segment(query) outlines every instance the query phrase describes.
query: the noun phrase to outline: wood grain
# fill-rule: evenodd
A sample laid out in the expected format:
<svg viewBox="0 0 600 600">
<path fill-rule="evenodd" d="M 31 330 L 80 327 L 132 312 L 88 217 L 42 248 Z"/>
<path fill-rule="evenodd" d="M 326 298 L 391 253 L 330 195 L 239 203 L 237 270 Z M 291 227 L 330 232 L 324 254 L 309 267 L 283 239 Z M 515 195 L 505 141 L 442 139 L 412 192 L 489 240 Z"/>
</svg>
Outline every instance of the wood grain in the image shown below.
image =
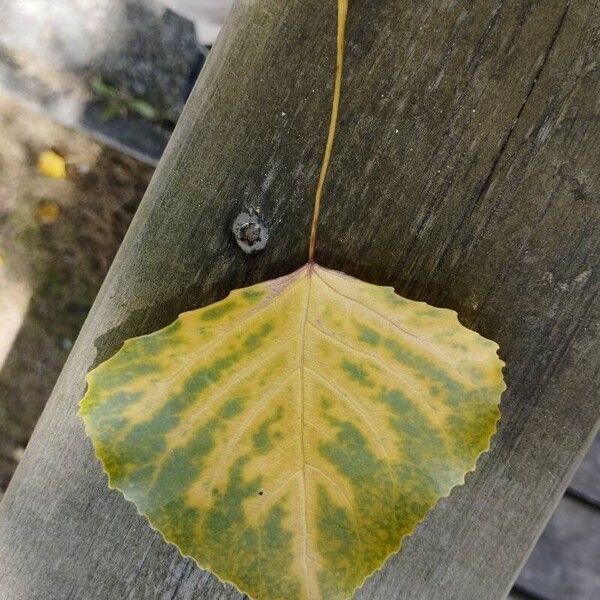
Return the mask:
<svg viewBox="0 0 600 600">
<path fill-rule="evenodd" d="M 600 405 L 598 271 L 600 209 L 599 39 L 599 4 L 583 0 L 516 1 L 488 0 L 467 4 L 449 0 L 408 3 L 397 0 L 353 0 L 350 5 L 347 60 L 339 129 L 323 202 L 316 261 L 375 283 L 393 285 L 401 295 L 457 310 L 464 324 L 501 343 L 509 389 L 502 401 L 503 418 L 492 448 L 465 485 L 441 502 L 398 553 L 356 593 L 358 599 L 491 599 L 504 597 L 596 430 Z M 239 0 L 212 53 L 0 507 L 0 596 L 4 599 L 234 599 L 240 596 L 167 546 L 118 492 L 109 491 L 75 412 L 88 368 L 111 355 L 127 337 L 149 332 L 172 321 L 178 312 L 214 301 L 236 287 L 285 274 L 306 261 L 309 221 L 329 113 L 335 43 L 335 4 L 314 0 Z M 263 253 L 246 257 L 230 236 L 230 224 L 246 203 L 258 206 L 269 223 L 271 239 Z"/>
</svg>

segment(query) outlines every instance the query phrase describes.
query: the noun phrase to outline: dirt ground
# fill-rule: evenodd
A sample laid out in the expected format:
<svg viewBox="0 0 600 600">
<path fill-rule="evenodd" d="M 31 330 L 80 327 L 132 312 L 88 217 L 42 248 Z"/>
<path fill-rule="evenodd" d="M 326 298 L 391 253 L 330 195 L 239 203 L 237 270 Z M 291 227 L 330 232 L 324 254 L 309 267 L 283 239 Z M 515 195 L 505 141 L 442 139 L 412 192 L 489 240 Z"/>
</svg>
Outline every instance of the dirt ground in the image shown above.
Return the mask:
<svg viewBox="0 0 600 600">
<path fill-rule="evenodd" d="M 34 427 L 152 174 L 152 169 L 28 110 L 0 95 L 0 496 L 7 485 Z M 67 176 L 61 180 L 45 176 L 37 168 L 39 153 L 49 149 L 53 150 L 66 159 Z"/>
</svg>

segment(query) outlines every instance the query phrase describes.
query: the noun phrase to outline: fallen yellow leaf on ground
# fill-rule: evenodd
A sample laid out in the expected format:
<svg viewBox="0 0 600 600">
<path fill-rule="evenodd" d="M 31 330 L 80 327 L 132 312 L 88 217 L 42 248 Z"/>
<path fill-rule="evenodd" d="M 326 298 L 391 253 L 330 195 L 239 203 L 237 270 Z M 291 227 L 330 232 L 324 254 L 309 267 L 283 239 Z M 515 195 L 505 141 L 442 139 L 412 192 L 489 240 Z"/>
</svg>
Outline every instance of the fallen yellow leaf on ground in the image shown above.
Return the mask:
<svg viewBox="0 0 600 600">
<path fill-rule="evenodd" d="M 37 166 L 38 171 L 43 175 L 47 177 L 58 179 L 66 178 L 67 174 L 66 169 L 66 163 L 65 159 L 53 150 L 48 149 L 43 151 L 38 155 Z"/>
<path fill-rule="evenodd" d="M 59 205 L 55 202 L 51 200 L 41 200 L 36 207 L 36 217 L 38 221 L 42 224 L 46 225 L 54 223 L 58 219 L 60 215 L 60 209 Z"/>
</svg>

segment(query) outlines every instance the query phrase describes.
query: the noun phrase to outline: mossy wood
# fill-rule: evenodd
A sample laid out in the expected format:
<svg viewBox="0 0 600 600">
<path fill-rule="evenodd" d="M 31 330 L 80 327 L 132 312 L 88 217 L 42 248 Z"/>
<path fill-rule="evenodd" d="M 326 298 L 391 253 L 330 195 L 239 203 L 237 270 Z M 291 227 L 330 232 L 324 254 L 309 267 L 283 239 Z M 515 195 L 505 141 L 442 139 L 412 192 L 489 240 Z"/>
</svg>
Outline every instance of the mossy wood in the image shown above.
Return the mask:
<svg viewBox="0 0 600 600">
<path fill-rule="evenodd" d="M 398 297 L 391 288 L 375 286 L 311 263 L 290 275 L 232 292 L 224 301 L 184 314 L 165 330 L 127 341 L 123 349 L 88 375 L 89 388 L 80 406 L 87 431 L 114 487 L 120 489 L 167 539 L 200 564 L 258 600 L 346 599 L 401 543 L 436 502 L 464 479 L 495 432 L 503 383 L 497 345 L 460 325 L 455 313 Z"/>
<path fill-rule="evenodd" d="M 600 71 L 597 67 L 599 7 L 581 0 L 456 3 L 353 0 L 348 26 L 348 54 L 336 146 L 324 194 L 316 256 L 321 264 L 380 285 L 392 285 L 401 296 L 457 310 L 464 325 L 499 343 L 507 366 L 500 428 L 476 472 L 435 508 L 397 554 L 355 594 L 360 600 L 501 598 L 506 592 L 597 426 L 599 408 L 598 247 L 600 176 L 598 169 Z M 223 299 L 231 290 L 286 275 L 304 264 L 314 190 L 322 157 L 322 133 L 328 121 L 334 52 L 335 7 L 317 0 L 243 0 L 238 2 L 197 86 L 0 507 L 0 579 L 11 600 L 44 598 L 240 599 L 240 594 L 169 547 L 122 496 L 109 489 L 76 412 L 87 371 L 116 353 L 125 340 L 167 326 L 179 313 Z M 258 205 L 269 226 L 270 240 L 263 253 L 246 257 L 231 240 L 230 225 L 246 204 Z"/>
</svg>

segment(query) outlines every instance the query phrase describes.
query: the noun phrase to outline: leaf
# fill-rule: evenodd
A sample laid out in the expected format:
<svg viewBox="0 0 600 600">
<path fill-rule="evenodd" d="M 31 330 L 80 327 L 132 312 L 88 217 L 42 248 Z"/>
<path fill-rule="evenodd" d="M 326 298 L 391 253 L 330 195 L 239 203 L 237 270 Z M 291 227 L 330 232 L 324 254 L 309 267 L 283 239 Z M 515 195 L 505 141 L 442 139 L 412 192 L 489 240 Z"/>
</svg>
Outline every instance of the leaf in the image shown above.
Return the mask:
<svg viewBox="0 0 600 600">
<path fill-rule="evenodd" d="M 103 98 L 112 98 L 118 95 L 118 90 L 114 87 L 105 83 L 100 77 L 94 77 L 91 82 L 91 88 L 94 93 L 99 96 Z"/>
<path fill-rule="evenodd" d="M 128 101 L 129 107 L 137 113 L 143 118 L 149 120 L 155 120 L 158 116 L 158 112 L 152 105 L 145 101 L 140 99 L 133 98 Z"/>
<path fill-rule="evenodd" d="M 35 209 L 36 218 L 42 225 L 49 225 L 55 223 L 58 219 L 60 215 L 60 206 L 55 202 L 51 200 L 41 200 L 37 205 Z"/>
<path fill-rule="evenodd" d="M 79 408 L 88 433 L 111 481 L 165 537 L 195 561 L 257 600 L 345 599 L 396 550 L 430 509 L 473 469 L 480 454 L 488 448 L 499 417 L 498 401 L 504 388 L 496 344 L 461 326 L 454 312 L 398 297 L 391 288 L 375 286 L 311 263 L 288 276 L 235 291 L 218 303 L 181 315 L 173 324 L 155 333 L 126 341 L 120 352 L 88 374 L 88 391 Z"/>
<path fill-rule="evenodd" d="M 126 114 L 126 108 L 121 104 L 117 102 L 109 102 L 102 110 L 99 118 L 103 121 L 108 121 L 120 117 L 124 117 Z"/>
<path fill-rule="evenodd" d="M 37 166 L 38 171 L 44 176 L 57 179 L 66 178 L 67 175 L 65 159 L 53 150 L 49 149 L 43 151 L 38 155 Z"/>
</svg>

